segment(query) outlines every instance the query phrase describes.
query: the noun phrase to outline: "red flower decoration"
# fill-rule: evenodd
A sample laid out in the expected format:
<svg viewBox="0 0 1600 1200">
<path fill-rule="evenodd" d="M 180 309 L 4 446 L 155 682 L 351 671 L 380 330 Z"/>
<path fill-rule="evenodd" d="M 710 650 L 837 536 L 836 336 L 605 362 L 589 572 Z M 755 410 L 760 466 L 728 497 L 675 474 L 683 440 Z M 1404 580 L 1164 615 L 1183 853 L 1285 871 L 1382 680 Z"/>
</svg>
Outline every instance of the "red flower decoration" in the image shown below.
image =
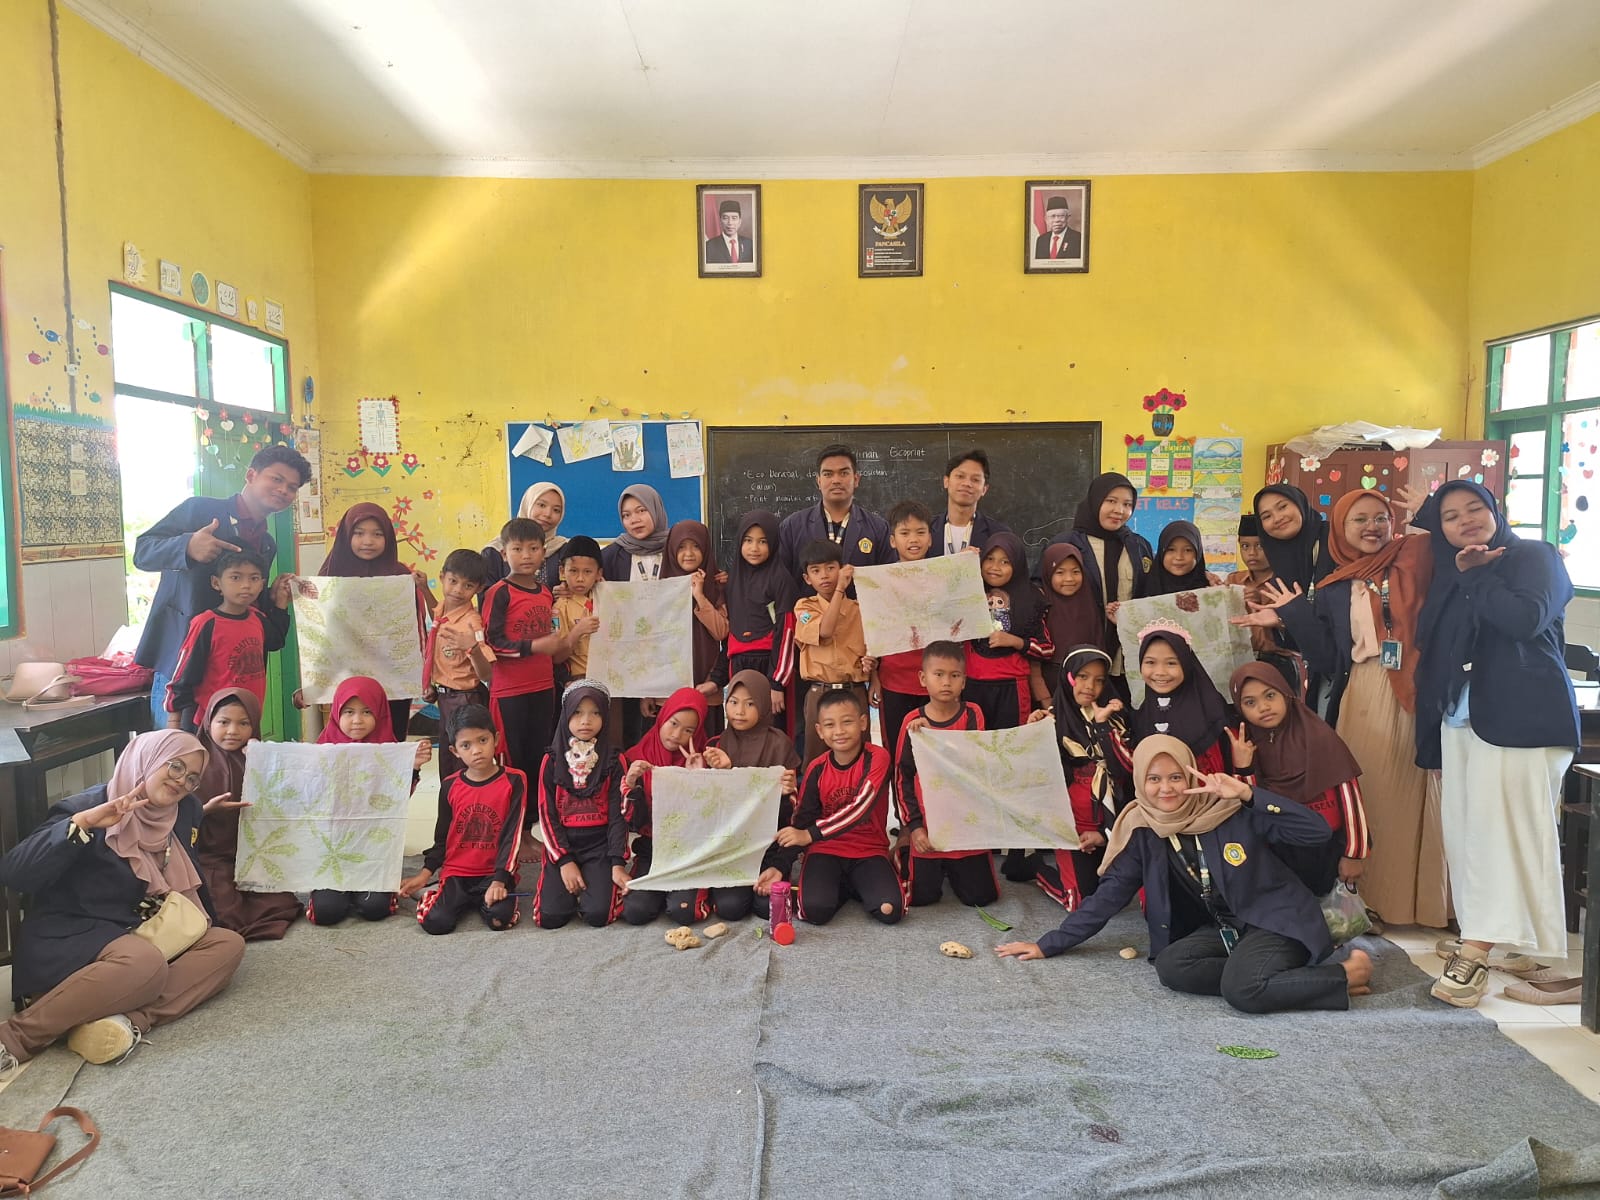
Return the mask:
<svg viewBox="0 0 1600 1200">
<path fill-rule="evenodd" d="M 419 464 L 417 457 L 414 453 L 407 452 L 402 459 L 402 466 L 409 468 L 416 468 Z"/>
<path fill-rule="evenodd" d="M 431 490 L 427 490 L 422 493 L 422 499 L 426 501 L 432 501 L 434 498 L 434 492 Z"/>
<path fill-rule="evenodd" d="M 362 467 L 362 463 L 359 457 L 352 455 L 347 458 L 345 466 L 347 470 L 352 472 L 359 471 Z"/>
<path fill-rule="evenodd" d="M 372 456 L 371 465 L 375 468 L 382 469 L 389 467 L 389 461 L 386 454 L 378 453 Z"/>
<path fill-rule="evenodd" d="M 1163 409 L 1175 412 L 1187 406 L 1185 394 L 1172 392 L 1169 388 L 1162 387 L 1158 392 L 1144 397 L 1143 404 L 1145 411 L 1152 412 Z"/>
</svg>

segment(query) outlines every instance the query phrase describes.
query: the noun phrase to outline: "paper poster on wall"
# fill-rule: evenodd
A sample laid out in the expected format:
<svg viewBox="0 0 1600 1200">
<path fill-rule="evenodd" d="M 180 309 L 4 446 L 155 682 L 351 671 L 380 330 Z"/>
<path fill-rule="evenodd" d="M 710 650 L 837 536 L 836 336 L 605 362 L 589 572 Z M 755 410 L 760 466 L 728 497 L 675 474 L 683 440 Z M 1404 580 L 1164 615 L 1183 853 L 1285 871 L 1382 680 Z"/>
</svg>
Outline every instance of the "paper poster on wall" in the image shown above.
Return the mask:
<svg viewBox="0 0 1600 1200">
<path fill-rule="evenodd" d="M 610 422 L 612 470 L 619 472 L 636 472 L 645 470 L 645 456 L 642 425 L 637 422 Z"/>
<path fill-rule="evenodd" d="M 283 307 L 280 303 L 271 299 L 265 299 L 264 304 L 265 325 L 268 331 L 281 335 L 285 331 Z"/>
<path fill-rule="evenodd" d="M 1139 660 L 1140 633 L 1153 623 L 1173 624 L 1188 634 L 1189 643 L 1208 676 L 1224 696 L 1229 696 L 1229 681 L 1234 670 L 1253 659 L 1249 629 L 1231 625 L 1228 618 L 1245 615 L 1244 589 L 1239 586 L 1222 586 L 1122 602 L 1118 610 L 1116 625 L 1125 663 L 1136 664 Z M 1137 670 L 1130 670 L 1126 676 L 1133 704 L 1138 705 L 1144 699 L 1145 685 Z"/>
<path fill-rule="evenodd" d="M 670 477 L 675 478 L 698 477 L 704 475 L 704 460 L 700 425 L 696 422 L 669 423 L 666 427 Z"/>
<path fill-rule="evenodd" d="M 1194 502 L 1194 522 L 1202 536 L 1205 565 L 1208 571 L 1224 574 L 1240 569 L 1237 557 L 1239 510 L 1239 497 L 1235 494 L 1224 497 L 1195 497 Z"/>
<path fill-rule="evenodd" d="M 364 398 L 358 401 L 358 417 L 359 435 L 363 452 L 369 454 L 399 455 L 400 443 L 398 424 L 398 402 L 396 397 L 384 398 Z"/>
<path fill-rule="evenodd" d="M 178 297 L 182 292 L 182 277 L 180 265 L 163 260 L 159 260 L 158 273 L 158 281 L 160 292 Z"/>
<path fill-rule="evenodd" d="M 661 767 L 651 773 L 653 852 L 649 873 L 632 881 L 631 889 L 663 891 L 751 885 L 758 879 L 778 821 L 783 767 L 714 770 Z"/>
<path fill-rule="evenodd" d="M 1172 455 L 1168 489 L 1173 494 L 1186 494 L 1193 492 L 1194 482 L 1193 459 L 1193 439 L 1174 439 L 1168 445 Z"/>
<path fill-rule="evenodd" d="M 371 744 L 315 745 L 253 741 L 247 747 L 241 799 L 249 805 L 240 812 L 236 882 L 244 891 L 306 891 L 323 888 L 351 891 L 394 892 L 400 880 L 415 747 L 409 742 Z"/>
<path fill-rule="evenodd" d="M 321 540 L 327 535 L 323 524 L 322 479 L 320 456 L 320 429 L 295 429 L 294 441 L 295 449 L 307 459 L 311 467 L 311 476 L 299 490 L 296 501 L 296 524 L 300 539 Z"/>
<path fill-rule="evenodd" d="M 222 314 L 231 317 L 237 317 L 239 308 L 237 288 L 231 284 L 218 281 L 215 286 L 218 311 Z"/>
<path fill-rule="evenodd" d="M 1063 774 L 1053 721 L 995 730 L 939 730 L 923 725 L 910 733 L 930 841 L 937 850 L 985 850 L 997 847 L 1074 849 L 1080 844 Z"/>
<path fill-rule="evenodd" d="M 555 433 L 549 428 L 536 424 L 531 424 L 518 439 L 513 448 L 512 453 L 549 466 L 552 461 L 550 452 Z"/>
<path fill-rule="evenodd" d="M 1243 469 L 1243 439 L 1220 437 L 1196 437 L 1193 444 L 1194 489 L 1201 494 L 1217 495 L 1219 491 L 1226 491 L 1237 497 L 1242 491 Z"/>
<path fill-rule="evenodd" d="M 557 432 L 557 438 L 563 459 L 568 463 L 576 463 L 610 455 L 612 450 L 609 420 L 599 419 L 562 426 Z"/>
<path fill-rule="evenodd" d="M 1142 436 L 1129 440 L 1127 449 L 1126 474 L 1136 491 L 1144 491 L 1148 485 L 1149 451 Z"/>
</svg>

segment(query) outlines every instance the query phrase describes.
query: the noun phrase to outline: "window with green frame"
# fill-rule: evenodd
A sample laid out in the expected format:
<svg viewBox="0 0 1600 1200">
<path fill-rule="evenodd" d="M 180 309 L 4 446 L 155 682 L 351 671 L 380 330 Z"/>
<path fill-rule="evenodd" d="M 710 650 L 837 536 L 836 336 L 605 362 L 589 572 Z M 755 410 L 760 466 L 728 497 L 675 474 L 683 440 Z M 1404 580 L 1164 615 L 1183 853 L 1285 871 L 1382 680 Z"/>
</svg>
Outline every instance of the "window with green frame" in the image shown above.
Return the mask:
<svg viewBox="0 0 1600 1200">
<path fill-rule="evenodd" d="M 129 614 L 136 623 L 146 611 L 158 577 L 133 569 L 130 550 L 135 537 L 189 494 L 224 497 L 238 491 L 256 445 L 281 440 L 288 412 L 288 343 L 222 316 L 114 283 L 111 288 L 113 362 L 129 572 Z M 263 713 L 263 737 L 297 736 L 300 721 L 290 699 L 298 677 L 297 643 L 292 632 L 284 649 L 268 658 L 268 698 Z M 271 517 L 270 528 L 279 550 L 270 574 L 295 570 L 293 510 Z"/>
<path fill-rule="evenodd" d="M 1506 503 L 1507 521 L 1520 536 L 1541 538 L 1558 545 L 1575 586 L 1585 594 L 1600 595 L 1600 424 L 1600 319 L 1593 318 L 1493 342 L 1488 345 L 1486 435 L 1508 441 L 1510 457 Z"/>
<path fill-rule="evenodd" d="M 0 638 L 16 637 L 21 631 L 19 552 L 21 532 L 16 510 L 13 432 L 4 358 L 0 356 Z M 3 321 L 4 305 L 3 250 L 0 250 L 0 321 Z M 5 345 L 4 328 L 0 324 L 0 348 Z"/>
</svg>

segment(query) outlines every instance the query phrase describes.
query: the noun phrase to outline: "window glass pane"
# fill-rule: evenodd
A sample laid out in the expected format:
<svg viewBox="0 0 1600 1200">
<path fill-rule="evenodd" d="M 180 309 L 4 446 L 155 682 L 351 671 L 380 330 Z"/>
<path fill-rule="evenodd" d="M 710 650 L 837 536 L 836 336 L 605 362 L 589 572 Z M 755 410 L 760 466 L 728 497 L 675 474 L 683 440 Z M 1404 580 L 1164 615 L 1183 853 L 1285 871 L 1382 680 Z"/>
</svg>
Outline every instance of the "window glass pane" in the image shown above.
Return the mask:
<svg viewBox="0 0 1600 1200">
<path fill-rule="evenodd" d="M 1509 436 L 1509 476 L 1513 478 L 1524 476 L 1543 476 L 1546 463 L 1546 432 L 1543 428 L 1514 433 Z"/>
<path fill-rule="evenodd" d="M 1512 525 L 1542 525 L 1543 515 L 1544 483 L 1542 479 L 1519 479 L 1510 480 L 1507 488 L 1506 503 L 1506 515 Z"/>
<path fill-rule="evenodd" d="M 1600 321 L 1571 329 L 1564 397 L 1567 401 L 1600 397 Z"/>
<path fill-rule="evenodd" d="M 1566 414 L 1562 423 L 1563 452 L 1557 541 L 1574 584 L 1584 588 L 1600 588 L 1600 407 Z"/>
<path fill-rule="evenodd" d="M 1505 344 L 1498 409 L 1502 411 L 1539 406 L 1549 403 L 1549 390 L 1551 343 L 1551 335 L 1541 335 Z"/>
<path fill-rule="evenodd" d="M 202 329 L 203 325 L 165 307 L 118 293 L 112 292 L 112 344 L 114 377 L 118 384 L 155 389 L 191 397 L 197 395 L 195 363 L 194 331 Z"/>
<path fill-rule="evenodd" d="M 132 556 L 135 540 L 180 502 L 194 494 L 197 450 L 197 424 L 194 409 L 179 403 L 119 395 L 114 400 L 121 479 L 130 625 L 139 626 L 147 619 L 160 574 L 135 569 Z"/>
<path fill-rule="evenodd" d="M 252 408 L 272 411 L 275 407 L 273 346 L 265 340 L 218 326 L 211 326 L 211 378 L 213 399 L 220 405 Z"/>
</svg>

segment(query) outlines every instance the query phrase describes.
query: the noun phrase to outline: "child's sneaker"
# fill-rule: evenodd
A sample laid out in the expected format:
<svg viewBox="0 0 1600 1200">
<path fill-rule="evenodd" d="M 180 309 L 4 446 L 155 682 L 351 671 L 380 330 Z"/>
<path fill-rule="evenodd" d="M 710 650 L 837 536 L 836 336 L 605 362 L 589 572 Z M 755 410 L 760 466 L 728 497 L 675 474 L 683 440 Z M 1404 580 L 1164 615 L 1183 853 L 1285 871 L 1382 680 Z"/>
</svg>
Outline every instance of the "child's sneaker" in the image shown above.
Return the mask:
<svg viewBox="0 0 1600 1200">
<path fill-rule="evenodd" d="M 124 1015 L 115 1015 L 75 1026 L 68 1034 L 67 1043 L 69 1048 L 90 1064 L 102 1064 L 124 1060 L 142 1040 L 143 1034 Z"/>
<path fill-rule="evenodd" d="M 1431 996 L 1457 1007 L 1468 1008 L 1476 1007 L 1488 988 L 1488 967 L 1484 961 L 1461 954 L 1455 954 L 1450 957 L 1441 976 L 1436 980 L 1431 989 Z"/>
</svg>

